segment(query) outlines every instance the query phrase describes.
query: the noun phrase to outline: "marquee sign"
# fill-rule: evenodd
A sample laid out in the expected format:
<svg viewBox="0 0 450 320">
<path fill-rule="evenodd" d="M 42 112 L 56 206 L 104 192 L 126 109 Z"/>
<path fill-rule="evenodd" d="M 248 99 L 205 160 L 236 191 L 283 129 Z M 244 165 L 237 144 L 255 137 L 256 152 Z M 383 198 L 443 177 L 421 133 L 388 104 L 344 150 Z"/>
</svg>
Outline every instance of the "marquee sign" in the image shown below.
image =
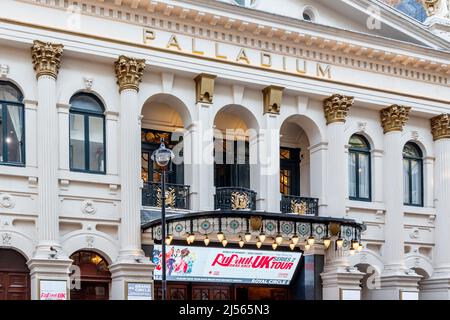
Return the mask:
<svg viewBox="0 0 450 320">
<path fill-rule="evenodd" d="M 240 249 L 210 248 L 186 246 L 167 246 L 166 257 L 167 281 L 216 282 L 256 284 L 277 285 L 289 285 L 300 261 L 301 257 L 301 252 L 261 251 Z M 154 280 L 161 280 L 161 260 L 162 254 L 160 245 L 155 245 L 152 260 L 155 263 Z"/>
</svg>

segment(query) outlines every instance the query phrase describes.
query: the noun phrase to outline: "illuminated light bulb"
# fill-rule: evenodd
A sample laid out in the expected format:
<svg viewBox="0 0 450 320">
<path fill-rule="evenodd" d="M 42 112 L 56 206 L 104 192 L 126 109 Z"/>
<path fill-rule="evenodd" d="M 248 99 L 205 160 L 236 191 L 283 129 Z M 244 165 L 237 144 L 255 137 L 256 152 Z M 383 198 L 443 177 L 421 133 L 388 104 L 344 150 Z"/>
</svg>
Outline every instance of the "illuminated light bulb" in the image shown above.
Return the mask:
<svg viewBox="0 0 450 320">
<path fill-rule="evenodd" d="M 325 237 L 324 239 L 323 237 L 323 244 L 326 249 L 328 249 L 331 243 L 331 239 L 329 237 Z"/>
<path fill-rule="evenodd" d="M 363 246 L 362 243 L 359 243 L 358 246 L 357 251 L 360 252 L 363 250 Z"/>
<path fill-rule="evenodd" d="M 220 243 L 221 242 L 225 239 L 223 238 L 225 238 L 223 233 L 221 232 L 220 231 L 217 235 L 217 237 Z"/>
<path fill-rule="evenodd" d="M 275 240 L 277 245 L 281 245 L 283 241 L 283 237 L 279 234 L 276 236 L 276 240 Z"/>
<path fill-rule="evenodd" d="M 307 240 L 308 244 L 311 246 L 313 246 L 315 242 L 315 238 L 312 236 L 310 236 Z"/>
<path fill-rule="evenodd" d="M 259 240 L 262 242 L 264 242 L 266 238 L 266 236 L 262 231 L 259 236 Z"/>
<path fill-rule="evenodd" d="M 289 244 L 290 249 L 293 250 L 294 250 L 296 245 L 292 242 Z"/>
<path fill-rule="evenodd" d="M 276 250 L 278 246 L 277 242 L 275 241 L 276 242 L 272 243 L 272 246 L 273 250 Z"/>
<path fill-rule="evenodd" d="M 171 236 L 167 236 L 165 240 L 165 244 L 169 246 L 170 245 L 172 241 L 172 237 Z"/>
<path fill-rule="evenodd" d="M 205 234 L 204 242 L 205 246 L 208 246 L 210 242 L 210 240 L 208 236 L 206 235 Z"/>
<path fill-rule="evenodd" d="M 355 250 L 357 250 L 359 246 L 359 242 L 356 240 L 352 240 L 352 248 Z"/>
<path fill-rule="evenodd" d="M 222 241 L 221 240 L 223 246 L 226 247 L 228 243 L 228 240 L 224 238 Z"/>
<path fill-rule="evenodd" d="M 191 244 L 190 238 L 191 239 L 190 235 L 187 235 L 186 239 L 187 243 L 187 244 Z"/>
<path fill-rule="evenodd" d="M 294 245 L 294 246 L 298 244 L 299 240 L 299 237 L 296 235 L 294 235 L 291 240 L 292 240 L 292 241 Z"/>
<path fill-rule="evenodd" d="M 353 256 L 355 254 L 356 250 L 352 247 L 350 250 L 350 255 Z"/>
<path fill-rule="evenodd" d="M 245 235 L 245 240 L 246 242 L 250 242 L 251 238 L 251 233 L 249 232 L 248 231 Z"/>
<path fill-rule="evenodd" d="M 239 241 L 239 246 L 242 248 L 245 244 L 244 239 L 243 241 L 242 236 Z"/>
<path fill-rule="evenodd" d="M 336 244 L 338 249 L 341 249 L 343 245 L 343 241 L 344 242 L 342 238 L 340 238 L 336 240 Z"/>
<path fill-rule="evenodd" d="M 310 250 L 310 246 L 311 247 L 308 243 L 306 244 L 305 245 L 305 249 L 306 251 Z"/>
<path fill-rule="evenodd" d="M 193 233 L 191 233 L 189 237 L 190 237 L 190 243 L 194 243 L 195 239 L 195 234 Z"/>
<path fill-rule="evenodd" d="M 256 243 L 256 245 L 258 249 L 261 248 L 262 244 L 262 243 L 259 239 Z"/>
</svg>

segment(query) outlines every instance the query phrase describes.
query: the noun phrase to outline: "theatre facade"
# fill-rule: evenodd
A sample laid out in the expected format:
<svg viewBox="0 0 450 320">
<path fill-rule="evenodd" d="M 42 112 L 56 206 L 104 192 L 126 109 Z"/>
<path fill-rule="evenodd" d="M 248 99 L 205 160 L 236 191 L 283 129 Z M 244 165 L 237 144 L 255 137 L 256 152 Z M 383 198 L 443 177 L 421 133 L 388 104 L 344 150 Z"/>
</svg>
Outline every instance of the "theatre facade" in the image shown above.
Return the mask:
<svg viewBox="0 0 450 320">
<path fill-rule="evenodd" d="M 428 18 L 423 24 L 378 0 L 229 0 L 1 0 L 0 5 L 0 300 L 17 299 L 107 300 L 162 299 L 162 244 L 166 247 L 168 300 L 213 300 L 450 299 L 450 142 L 450 4 L 448 0 L 422 2 Z M 166 190 L 161 189 L 161 169 L 151 157 L 162 141 L 176 155 L 168 167 Z M 162 238 L 161 207 L 167 209 L 166 238 Z"/>
</svg>

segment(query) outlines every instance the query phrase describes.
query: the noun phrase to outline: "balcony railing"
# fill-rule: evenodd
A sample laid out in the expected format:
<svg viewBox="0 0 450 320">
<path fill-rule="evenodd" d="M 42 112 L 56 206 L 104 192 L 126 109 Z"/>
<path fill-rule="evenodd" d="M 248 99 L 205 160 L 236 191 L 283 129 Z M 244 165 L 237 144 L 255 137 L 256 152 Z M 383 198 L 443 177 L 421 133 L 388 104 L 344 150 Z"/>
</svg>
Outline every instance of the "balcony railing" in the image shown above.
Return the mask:
<svg viewBox="0 0 450 320">
<path fill-rule="evenodd" d="M 216 193 L 214 198 L 215 204 L 215 210 L 256 210 L 256 193 L 252 190 L 246 188 L 236 187 L 220 187 L 216 189 Z"/>
<path fill-rule="evenodd" d="M 307 215 L 318 216 L 319 199 L 313 198 L 308 198 L 296 196 L 290 196 L 282 195 L 281 205 L 280 209 L 282 213 L 288 213 L 302 215 Z"/>
<path fill-rule="evenodd" d="M 190 210 L 189 196 L 190 192 L 190 187 L 185 185 L 171 184 L 166 184 L 166 207 L 174 209 L 183 209 Z M 142 190 L 142 198 L 143 206 L 158 207 L 162 207 L 162 194 L 161 187 L 160 183 L 147 182 L 149 183 L 144 183 L 144 186 Z"/>
</svg>

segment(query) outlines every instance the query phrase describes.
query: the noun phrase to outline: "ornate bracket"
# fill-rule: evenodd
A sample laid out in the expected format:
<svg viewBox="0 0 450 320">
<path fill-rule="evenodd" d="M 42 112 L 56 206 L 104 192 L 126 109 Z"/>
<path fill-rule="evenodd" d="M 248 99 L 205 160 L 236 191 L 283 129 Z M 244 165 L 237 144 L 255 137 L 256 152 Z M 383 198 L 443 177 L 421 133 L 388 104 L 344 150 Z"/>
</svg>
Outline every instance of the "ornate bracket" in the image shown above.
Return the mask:
<svg viewBox="0 0 450 320">
<path fill-rule="evenodd" d="M 213 99 L 215 86 L 215 80 L 217 76 L 209 74 L 202 73 L 197 76 L 194 80 L 196 84 L 196 103 L 206 103 L 211 104 L 213 103 Z"/>
<path fill-rule="evenodd" d="M 265 88 L 262 92 L 263 92 L 264 114 L 269 113 L 278 115 L 280 112 L 282 100 L 283 92 L 284 88 L 282 87 L 274 86 L 270 86 Z"/>
</svg>

